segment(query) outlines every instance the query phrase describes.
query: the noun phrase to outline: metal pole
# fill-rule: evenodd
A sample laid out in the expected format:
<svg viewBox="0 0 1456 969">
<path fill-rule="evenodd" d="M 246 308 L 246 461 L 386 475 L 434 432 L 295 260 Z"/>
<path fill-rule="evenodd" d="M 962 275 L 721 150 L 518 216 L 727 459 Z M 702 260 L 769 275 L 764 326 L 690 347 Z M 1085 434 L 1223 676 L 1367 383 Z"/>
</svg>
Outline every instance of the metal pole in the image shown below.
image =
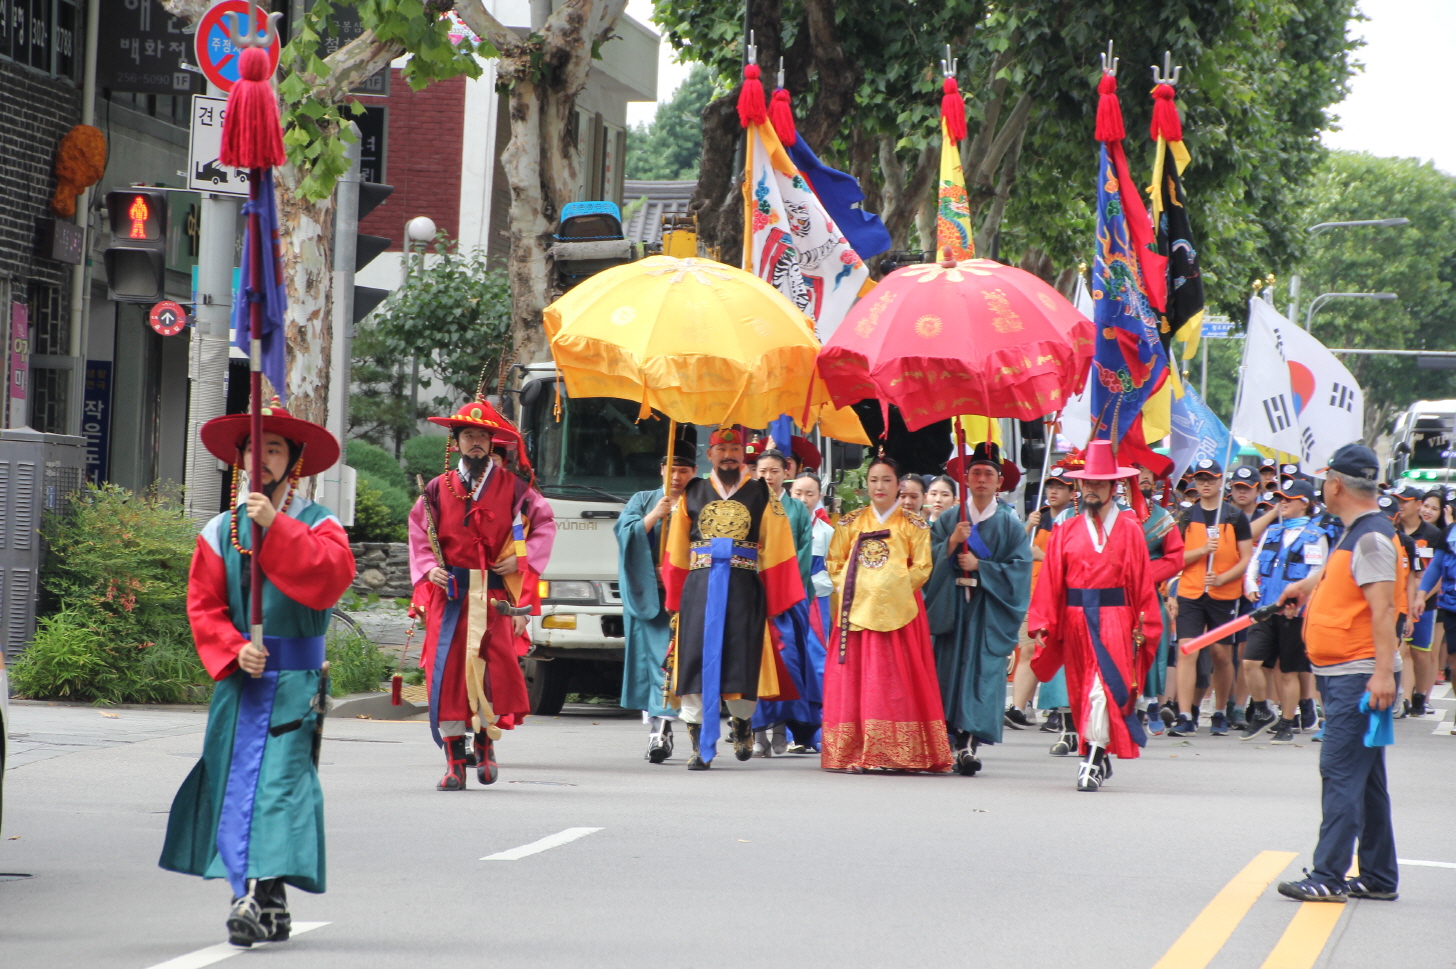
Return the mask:
<svg viewBox="0 0 1456 969">
<path fill-rule="evenodd" d="M 67 429 L 69 434 L 78 435 L 82 433 L 82 410 L 87 352 L 87 323 L 89 316 L 89 276 L 91 245 L 90 226 L 93 189 L 89 186 L 79 195 L 74 219 L 81 232 L 81 262 L 72 269 L 69 332 L 69 353 L 73 359 L 69 388 L 69 399 L 67 409 Z M 81 125 L 92 126 L 95 120 L 96 74 L 98 39 L 99 0 L 87 0 L 83 70 Z"/>
<path fill-rule="evenodd" d="M 1301 275 L 1297 273 L 1291 276 L 1289 287 L 1289 307 L 1288 318 L 1294 325 L 1298 325 L 1297 317 L 1302 281 Z"/>
<path fill-rule="evenodd" d="M 224 478 L 219 462 L 200 445 L 200 425 L 225 413 L 233 295 L 233 271 L 236 264 L 236 239 L 241 200 L 233 195 L 203 194 L 201 199 L 196 304 L 191 339 L 190 379 L 185 474 L 185 505 L 189 516 L 200 526 L 219 512 Z M 209 84 L 209 96 L 222 97 L 223 91 Z"/>
</svg>

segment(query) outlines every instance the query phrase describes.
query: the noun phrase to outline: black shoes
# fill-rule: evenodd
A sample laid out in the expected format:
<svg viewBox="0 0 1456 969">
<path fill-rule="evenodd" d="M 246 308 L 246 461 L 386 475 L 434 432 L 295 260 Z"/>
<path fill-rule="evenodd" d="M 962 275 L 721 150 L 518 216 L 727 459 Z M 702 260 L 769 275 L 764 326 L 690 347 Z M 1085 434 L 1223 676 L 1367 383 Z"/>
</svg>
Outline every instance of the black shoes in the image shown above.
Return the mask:
<svg viewBox="0 0 1456 969">
<path fill-rule="evenodd" d="M 1003 721 L 1014 729 L 1020 729 L 1035 726 L 1034 722 L 1029 719 L 1022 710 L 1013 706 L 1008 708 L 1005 712 Z"/>
<path fill-rule="evenodd" d="M 1278 885 L 1277 891 L 1286 897 L 1303 902 L 1328 902 L 1344 904 L 1347 900 L 1347 893 L 1344 885 L 1333 887 L 1311 876 L 1307 868 L 1305 870 L 1305 878 L 1295 882 L 1283 882 Z"/>
<path fill-rule="evenodd" d="M 1277 723 L 1279 719 L 1265 708 L 1251 709 L 1248 714 L 1248 724 L 1241 733 L 1241 740 L 1249 740 L 1256 737 Z"/>
<path fill-rule="evenodd" d="M 480 784 L 487 785 L 494 783 L 498 779 L 499 769 L 494 756 L 493 742 L 485 732 L 476 733 L 474 746 L 477 763 L 477 778 Z"/>
<path fill-rule="evenodd" d="M 464 736 L 445 738 L 445 750 L 447 758 L 447 772 L 437 784 L 437 791 L 460 791 L 466 788 L 466 757 Z"/>
<path fill-rule="evenodd" d="M 1049 754 L 1056 756 L 1066 756 L 1076 753 L 1079 749 L 1080 741 L 1075 728 L 1075 723 L 1070 713 L 1063 712 L 1062 717 L 1062 729 L 1055 742 L 1050 746 Z"/>
<path fill-rule="evenodd" d="M 699 743 L 702 729 L 701 724 L 688 723 L 688 727 L 693 753 L 687 765 L 687 769 L 697 771 L 708 770 L 711 766 L 710 762 L 703 760 L 699 751 Z"/>
<path fill-rule="evenodd" d="M 1345 889 L 1348 897 L 1358 899 L 1385 900 L 1397 900 L 1398 892 L 1392 889 L 1388 890 L 1375 888 L 1361 875 L 1354 879 L 1346 880 Z"/>
<path fill-rule="evenodd" d="M 1110 761 L 1104 748 L 1093 745 L 1079 765 L 1079 772 L 1076 789 L 1081 792 L 1097 792 L 1110 774 Z"/>
<path fill-rule="evenodd" d="M 1278 722 L 1270 739 L 1270 744 L 1274 744 L 1285 745 L 1293 743 L 1294 722 L 1281 718 Z"/>
<path fill-rule="evenodd" d="M 728 723 L 734 749 L 735 757 L 740 761 L 747 761 L 753 757 L 753 733 L 749 719 L 729 717 Z"/>
<path fill-rule="evenodd" d="M 955 731 L 952 735 L 955 752 L 954 757 L 956 771 L 963 776 L 974 776 L 983 766 L 976 754 L 980 742 L 967 731 Z"/>
<path fill-rule="evenodd" d="M 673 750 L 672 721 L 662 718 L 653 718 L 653 730 L 650 736 L 649 747 L 645 756 L 648 761 L 654 764 L 661 764 L 671 757 Z"/>
<path fill-rule="evenodd" d="M 285 886 L 282 878 L 248 880 L 248 893 L 234 900 L 226 923 L 229 934 L 229 944 L 247 949 L 257 942 L 279 942 L 288 940 L 291 933 L 291 918 L 287 909 Z"/>
<path fill-rule="evenodd" d="M 1048 713 L 1047 717 L 1040 727 L 1040 732 L 1061 733 L 1062 715 L 1060 711 L 1053 710 Z"/>
<path fill-rule="evenodd" d="M 226 923 L 229 935 L 229 944 L 244 948 L 251 947 L 254 943 L 266 940 L 268 933 L 261 920 L 261 908 L 251 892 L 234 900 Z"/>
<path fill-rule="evenodd" d="M 1427 698 L 1425 694 L 1413 692 L 1411 702 L 1410 716 L 1415 717 L 1423 717 L 1428 711 L 1426 704 Z"/>
</svg>

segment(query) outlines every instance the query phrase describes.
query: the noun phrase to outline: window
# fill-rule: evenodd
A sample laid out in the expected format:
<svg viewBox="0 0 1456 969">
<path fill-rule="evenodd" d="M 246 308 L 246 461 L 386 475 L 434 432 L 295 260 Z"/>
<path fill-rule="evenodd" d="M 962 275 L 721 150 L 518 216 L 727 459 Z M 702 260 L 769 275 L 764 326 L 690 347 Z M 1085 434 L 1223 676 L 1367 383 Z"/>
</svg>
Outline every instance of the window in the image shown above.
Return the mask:
<svg viewBox="0 0 1456 969">
<path fill-rule="evenodd" d="M 78 0 L 0 0 L 0 56 L 45 73 L 76 80 L 80 71 L 81 17 Z"/>
</svg>

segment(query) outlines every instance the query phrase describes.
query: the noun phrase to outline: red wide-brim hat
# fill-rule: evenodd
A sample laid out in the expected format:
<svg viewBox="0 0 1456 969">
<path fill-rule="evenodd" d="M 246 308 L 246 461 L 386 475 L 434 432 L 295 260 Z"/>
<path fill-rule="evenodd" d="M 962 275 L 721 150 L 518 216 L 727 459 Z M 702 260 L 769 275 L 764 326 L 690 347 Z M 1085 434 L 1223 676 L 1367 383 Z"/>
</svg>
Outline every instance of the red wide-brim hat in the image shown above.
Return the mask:
<svg viewBox="0 0 1456 969">
<path fill-rule="evenodd" d="M 522 439 L 520 433 L 514 425 L 502 416 L 487 401 L 478 400 L 465 403 L 455 414 L 445 417 L 427 417 L 428 422 L 454 430 L 472 427 L 484 429 L 491 433 L 493 440 L 499 442 L 502 446 L 522 448 Z"/>
<path fill-rule="evenodd" d="M 1103 440 L 1089 442 L 1086 450 L 1084 466 L 1080 470 L 1068 472 L 1067 476 L 1084 480 L 1118 480 L 1136 476 L 1138 472 L 1137 468 L 1119 466 L 1114 455 L 1111 442 Z"/>
<path fill-rule="evenodd" d="M 275 433 L 302 448 L 300 477 L 307 477 L 321 473 L 337 463 L 340 456 L 340 446 L 336 438 L 325 428 L 317 424 L 291 416 L 281 405 L 262 408 L 264 433 Z M 230 465 L 242 466 L 242 445 L 251 433 L 251 418 L 248 413 L 226 415 L 209 420 L 200 428 L 200 438 L 205 448 L 216 457 Z"/>
</svg>

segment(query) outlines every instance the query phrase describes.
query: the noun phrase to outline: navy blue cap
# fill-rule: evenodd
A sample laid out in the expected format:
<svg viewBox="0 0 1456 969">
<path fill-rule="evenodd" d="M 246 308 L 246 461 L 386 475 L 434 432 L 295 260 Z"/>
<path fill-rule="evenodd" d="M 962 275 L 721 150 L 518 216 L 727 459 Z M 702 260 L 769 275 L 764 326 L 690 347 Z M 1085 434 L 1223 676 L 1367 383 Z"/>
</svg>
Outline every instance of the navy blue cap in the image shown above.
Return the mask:
<svg viewBox="0 0 1456 969">
<path fill-rule="evenodd" d="M 1424 499 L 1428 492 L 1412 483 L 1406 483 L 1391 492 L 1394 497 L 1404 500 L 1411 501 L 1419 501 Z"/>
<path fill-rule="evenodd" d="M 1232 471 L 1231 478 L 1231 484 L 1244 484 L 1251 487 L 1255 487 L 1261 483 L 1258 471 L 1251 467 L 1247 466 L 1241 466 Z"/>
<path fill-rule="evenodd" d="M 1195 478 L 1201 475 L 1216 477 L 1221 476 L 1223 472 L 1221 465 L 1216 461 L 1210 458 L 1205 458 L 1196 461 L 1190 469 L 1191 473 Z"/>
<path fill-rule="evenodd" d="M 1373 481 L 1377 480 L 1379 472 L 1379 463 L 1374 451 L 1360 443 L 1351 443 L 1341 447 L 1330 457 L 1326 470 L 1332 470 L 1353 477 Z"/>
<path fill-rule="evenodd" d="M 1314 488 L 1310 482 L 1290 477 L 1285 477 L 1279 483 L 1279 487 L 1275 492 L 1280 498 L 1303 499 L 1313 504 Z"/>
<path fill-rule="evenodd" d="M 1048 471 L 1044 479 L 1044 484 L 1058 482 L 1067 486 L 1075 489 L 1077 480 L 1069 477 L 1070 469 L 1063 467 L 1051 467 Z"/>
<path fill-rule="evenodd" d="M 1259 465 L 1259 470 L 1276 470 L 1278 462 L 1273 457 L 1265 457 L 1260 460 Z"/>
</svg>

